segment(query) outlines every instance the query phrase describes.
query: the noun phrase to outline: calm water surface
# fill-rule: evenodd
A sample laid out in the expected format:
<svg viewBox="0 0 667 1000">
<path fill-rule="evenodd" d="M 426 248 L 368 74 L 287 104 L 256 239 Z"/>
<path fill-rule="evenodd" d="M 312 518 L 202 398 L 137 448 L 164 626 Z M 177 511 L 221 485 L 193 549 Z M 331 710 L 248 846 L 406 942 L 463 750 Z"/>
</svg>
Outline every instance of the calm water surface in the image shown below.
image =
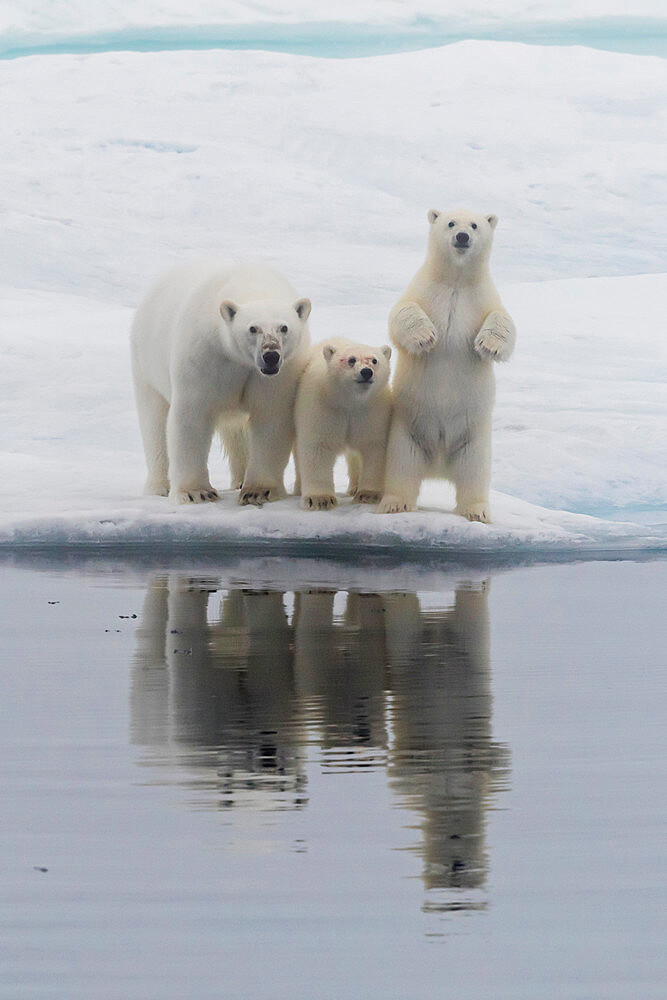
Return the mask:
<svg viewBox="0 0 667 1000">
<path fill-rule="evenodd" d="M 667 562 L 603 562 L 506 570 L 356 570 L 313 563 L 262 560 L 255 563 L 153 570 L 127 564 L 3 566 L 0 587 L 4 622 L 0 746 L 1 1000 L 214 1000 L 330 1000 L 444 998 L 661 1000 L 667 993 L 665 842 L 665 598 Z"/>
</svg>

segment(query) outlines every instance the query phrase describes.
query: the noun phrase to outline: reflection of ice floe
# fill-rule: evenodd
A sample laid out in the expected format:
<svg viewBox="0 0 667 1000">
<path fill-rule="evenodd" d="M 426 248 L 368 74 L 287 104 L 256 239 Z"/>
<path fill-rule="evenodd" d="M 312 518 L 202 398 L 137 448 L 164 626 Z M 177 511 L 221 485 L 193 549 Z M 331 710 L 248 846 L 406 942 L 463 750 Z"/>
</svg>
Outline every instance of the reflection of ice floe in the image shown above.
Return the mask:
<svg viewBox="0 0 667 1000">
<path fill-rule="evenodd" d="M 132 674 L 131 721 L 133 742 L 146 748 L 143 762 L 164 780 L 195 789 L 197 804 L 267 810 L 300 808 L 307 803 L 306 783 L 315 745 L 323 771 L 385 767 L 399 804 L 420 817 L 421 843 L 413 849 L 422 855 L 425 888 L 466 891 L 431 904 L 440 908 L 483 906 L 472 894 L 483 887 L 486 879 L 485 812 L 507 766 L 507 751 L 492 741 L 487 581 L 480 579 L 453 586 L 451 593 L 425 596 L 397 591 L 377 594 L 312 587 L 287 595 L 278 589 L 223 589 L 215 578 L 172 572 L 151 577 L 138 627 Z"/>
</svg>

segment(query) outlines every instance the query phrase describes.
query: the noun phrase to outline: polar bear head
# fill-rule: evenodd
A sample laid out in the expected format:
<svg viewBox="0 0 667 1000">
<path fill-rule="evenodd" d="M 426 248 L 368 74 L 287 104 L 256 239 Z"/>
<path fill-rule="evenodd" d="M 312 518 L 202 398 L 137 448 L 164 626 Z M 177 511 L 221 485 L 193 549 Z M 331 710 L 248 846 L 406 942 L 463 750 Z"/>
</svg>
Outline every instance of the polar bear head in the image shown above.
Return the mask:
<svg viewBox="0 0 667 1000">
<path fill-rule="evenodd" d="M 432 209 L 427 216 L 430 224 L 429 245 L 429 256 L 434 256 L 439 262 L 461 269 L 470 267 L 488 260 L 493 240 L 493 233 L 498 221 L 497 216 L 474 213 L 467 209 L 457 209 L 444 212 Z"/>
<path fill-rule="evenodd" d="M 220 306 L 220 313 L 227 326 L 235 352 L 245 362 L 258 369 L 261 374 L 267 376 L 276 375 L 283 364 L 300 344 L 306 330 L 306 323 L 311 311 L 310 299 L 302 298 L 290 304 L 280 300 L 262 300 L 250 301 L 240 305 L 228 300 L 223 301 Z"/>
<path fill-rule="evenodd" d="M 322 344 L 322 355 L 326 364 L 329 390 L 337 399 L 349 401 L 367 400 L 387 384 L 390 373 L 391 346 L 385 345 L 379 348 L 342 339 L 335 339 Z"/>
</svg>

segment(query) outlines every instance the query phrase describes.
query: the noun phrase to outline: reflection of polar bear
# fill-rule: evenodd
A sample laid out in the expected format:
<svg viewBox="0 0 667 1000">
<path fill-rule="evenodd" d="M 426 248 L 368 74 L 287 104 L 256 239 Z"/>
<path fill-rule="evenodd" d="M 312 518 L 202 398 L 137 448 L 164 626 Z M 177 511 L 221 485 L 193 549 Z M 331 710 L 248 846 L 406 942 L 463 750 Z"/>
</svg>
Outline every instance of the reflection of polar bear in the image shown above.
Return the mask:
<svg viewBox="0 0 667 1000">
<path fill-rule="evenodd" d="M 490 739 L 492 703 L 490 685 L 488 592 L 486 583 L 476 587 L 460 586 L 451 608 L 423 611 L 417 594 L 392 594 L 385 597 L 389 669 L 392 679 L 394 739 L 388 768 L 396 791 L 404 798 L 405 804 L 423 814 L 424 880 L 427 888 L 475 888 L 483 885 L 486 878 L 485 813 L 507 753 Z"/>
<path fill-rule="evenodd" d="M 328 509 L 336 505 L 333 471 L 336 458 L 346 450 L 350 477 L 349 492 L 357 503 L 377 503 L 382 493 L 386 445 L 391 409 L 391 395 L 388 383 L 391 347 L 376 348 L 337 338 L 312 348 L 308 365 L 302 376 L 296 400 L 295 416 L 297 443 L 297 461 L 301 482 L 302 504 L 305 509 Z"/>
<path fill-rule="evenodd" d="M 219 496 L 210 483 L 207 462 L 215 425 L 231 420 L 236 426 L 225 438 L 235 481 L 242 477 L 240 504 L 258 504 L 285 496 L 283 475 L 293 443 L 293 408 L 298 378 L 305 364 L 309 340 L 307 320 L 311 307 L 309 299 L 300 299 L 285 278 L 267 266 L 258 264 L 236 265 L 200 262 L 173 269 L 154 287 L 137 310 L 131 334 L 135 394 L 148 468 L 146 492 L 169 496 L 178 503 L 213 501 Z M 239 419 L 249 414 L 249 453 L 246 466 L 245 428 L 239 426 Z"/>
<path fill-rule="evenodd" d="M 451 480 L 456 486 L 457 512 L 470 520 L 489 521 L 488 497 L 491 459 L 491 413 L 496 389 L 491 361 L 508 360 L 514 346 L 515 332 L 513 322 L 504 310 L 490 276 L 488 264 L 497 216 L 474 214 L 465 209 L 446 213 L 431 210 L 428 215 L 431 226 L 426 260 L 389 316 L 390 336 L 399 353 L 393 387 L 394 411 L 388 445 L 385 493 L 378 512 L 391 513 L 415 509 L 422 479 L 430 475 Z"/>
</svg>

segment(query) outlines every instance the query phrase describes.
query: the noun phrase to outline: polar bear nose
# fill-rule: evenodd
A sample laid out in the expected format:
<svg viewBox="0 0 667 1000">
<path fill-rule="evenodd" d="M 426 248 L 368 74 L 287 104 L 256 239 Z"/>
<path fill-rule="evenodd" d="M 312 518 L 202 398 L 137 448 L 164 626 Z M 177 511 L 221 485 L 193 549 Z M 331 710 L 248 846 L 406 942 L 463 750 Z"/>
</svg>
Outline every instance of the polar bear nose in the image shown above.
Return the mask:
<svg viewBox="0 0 667 1000">
<path fill-rule="evenodd" d="M 469 234 L 461 231 L 456 234 L 456 241 L 458 245 L 464 246 L 468 244 L 470 239 Z"/>
<path fill-rule="evenodd" d="M 370 381 L 373 377 L 373 369 L 365 367 L 360 370 L 360 376 L 362 380 L 366 382 Z"/>
<path fill-rule="evenodd" d="M 262 357 L 264 363 L 267 368 L 276 368 L 280 361 L 280 352 L 273 350 L 271 350 L 264 353 Z"/>
</svg>

